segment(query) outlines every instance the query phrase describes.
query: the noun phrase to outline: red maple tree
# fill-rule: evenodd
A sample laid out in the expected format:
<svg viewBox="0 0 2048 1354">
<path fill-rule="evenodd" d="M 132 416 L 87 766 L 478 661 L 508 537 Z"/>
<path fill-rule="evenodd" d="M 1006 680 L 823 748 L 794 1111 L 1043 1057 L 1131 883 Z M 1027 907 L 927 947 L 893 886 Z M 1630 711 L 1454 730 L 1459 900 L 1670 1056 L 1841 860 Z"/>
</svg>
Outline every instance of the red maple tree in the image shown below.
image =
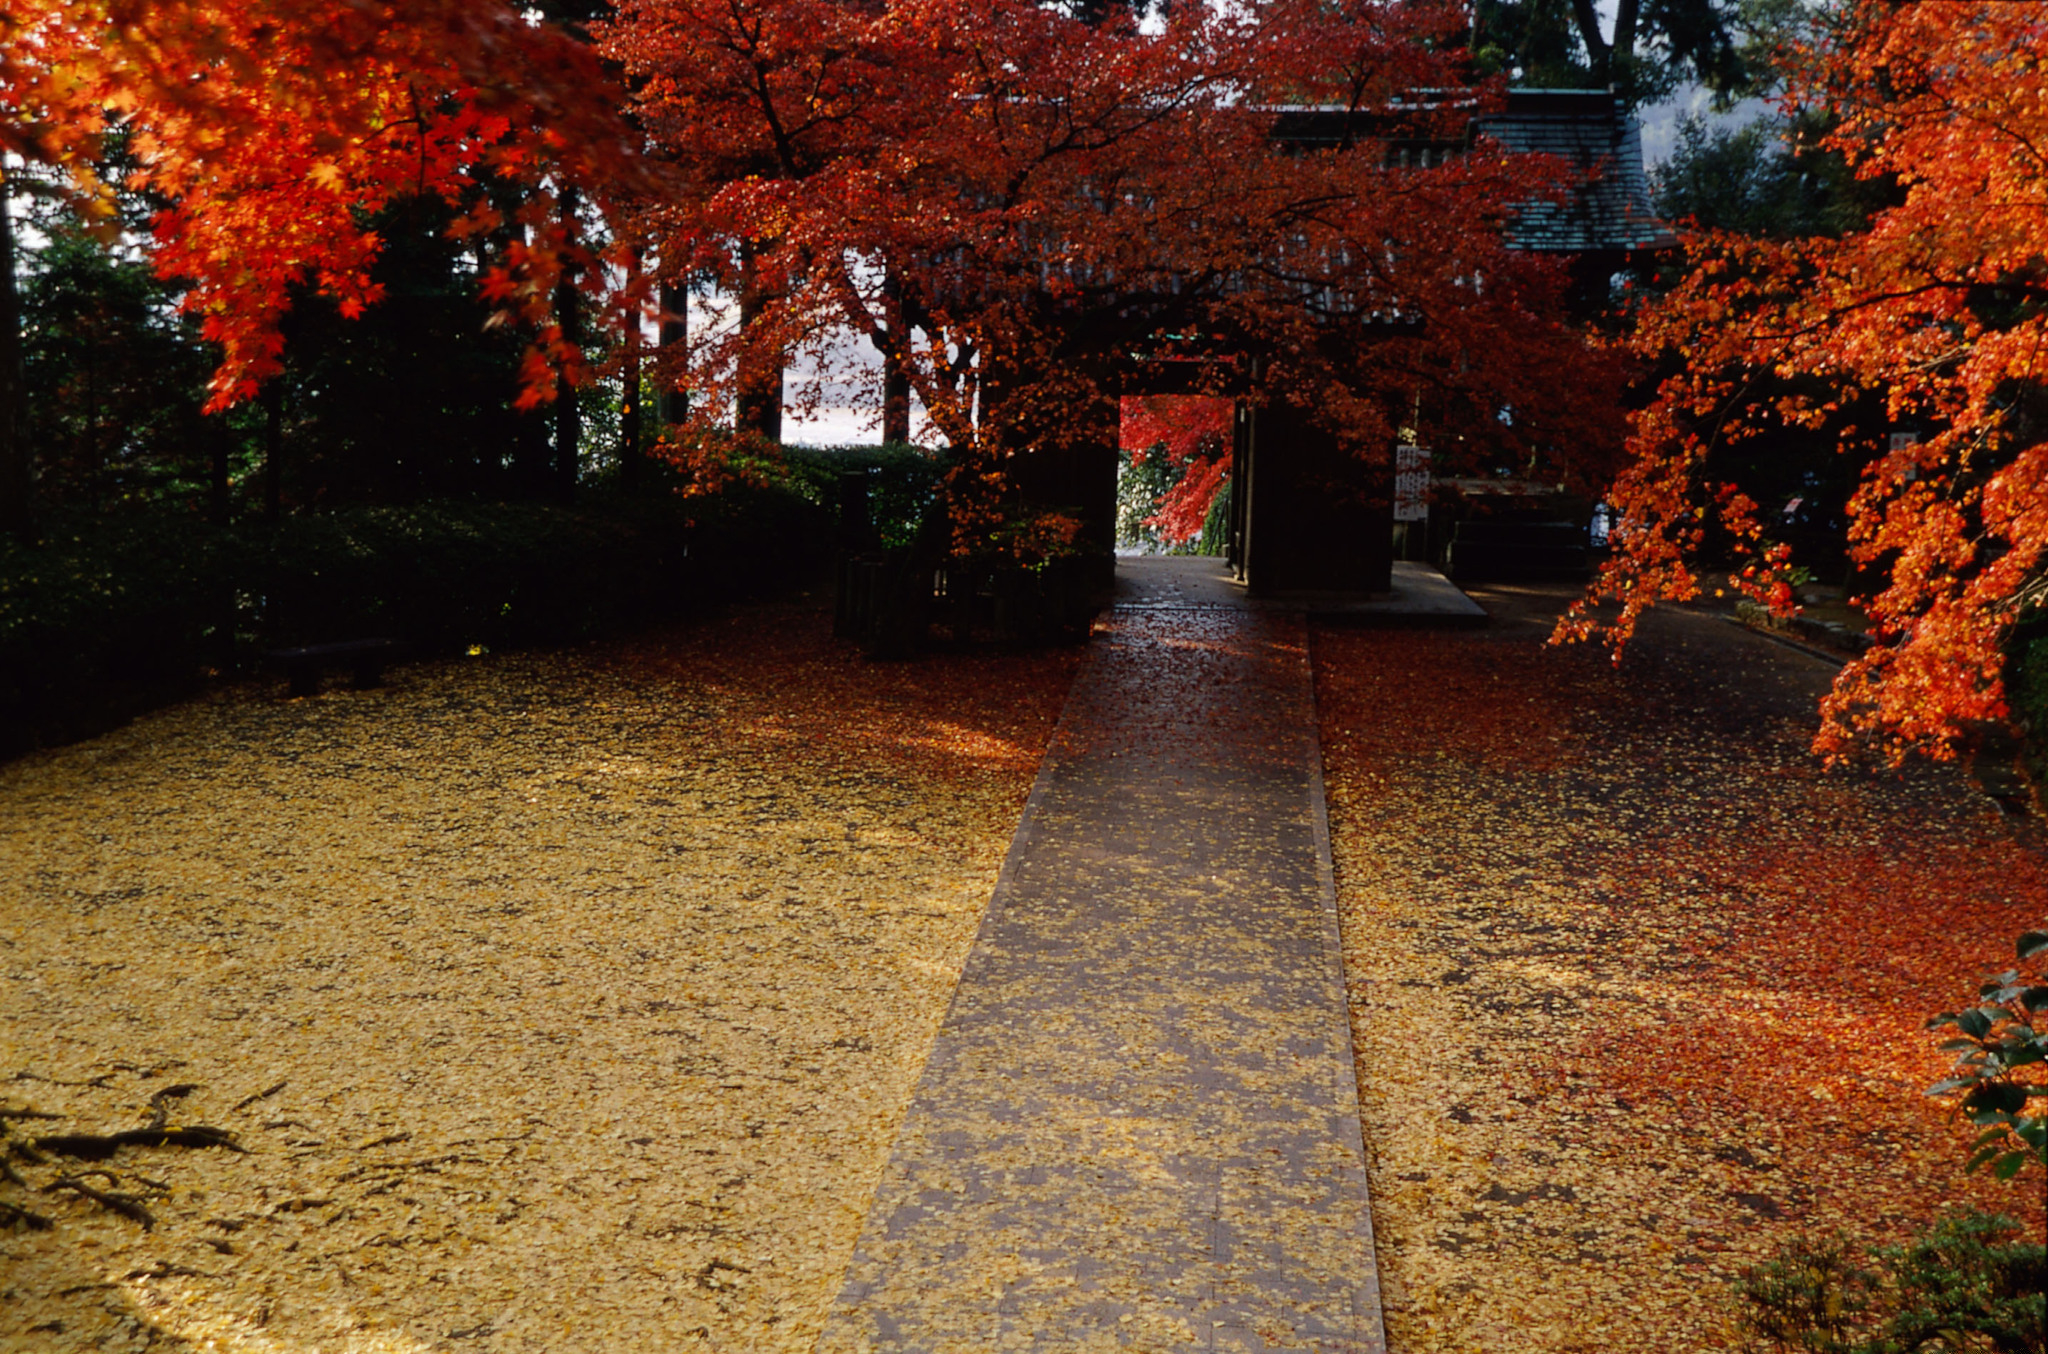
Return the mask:
<svg viewBox="0 0 2048 1354">
<path fill-rule="evenodd" d="M 1118 17 L 1093 25 L 1031 0 L 961 5 L 944 0 L 624 0 L 599 39 L 638 91 L 635 114 L 685 190 L 649 205 L 644 218 L 666 269 L 707 273 L 740 298 L 744 323 L 697 336 L 689 382 L 724 396 L 698 402 L 705 421 L 748 399 L 791 351 L 849 330 L 870 340 L 908 381 L 956 459 L 950 506 L 962 540 L 1011 522 L 1006 499 L 1020 450 L 1112 441 L 1119 366 L 1150 357 L 1195 358 L 1217 390 L 1238 383 L 1258 358 L 1257 398 L 1290 400 L 1370 455 L 1382 455 L 1420 403 L 1447 430 L 1437 445 L 1525 461 L 1532 452 L 1600 445 L 1608 431 L 1613 368 L 1557 316 L 1563 276 L 1542 258 L 1509 249 L 1501 228 L 1512 204 L 1558 190 L 1557 166 L 1480 150 L 1425 169 L 1397 168 L 1384 152 L 1390 137 L 1456 142 L 1491 89 L 1470 89 L 1455 42 L 1463 21 L 1456 5 L 1285 0 L 1245 7 L 1173 6 L 1156 33 Z M 1308 148 L 1275 141 L 1277 109 L 1308 104 L 1344 114 L 1341 143 Z M 1030 541 L 1057 541 L 1060 524 L 1042 522 Z"/>
<path fill-rule="evenodd" d="M 223 350 L 211 408 L 237 403 L 278 368 L 279 323 L 295 286 L 310 285 L 353 314 L 379 298 L 369 267 L 382 242 L 366 221 L 383 204 L 408 195 L 440 194 L 459 210 L 455 231 L 476 242 L 488 296 L 535 334 L 527 375 L 528 401 L 549 397 L 553 368 L 580 360 L 554 321 L 552 294 L 565 269 L 580 269 L 597 288 L 603 272 L 557 200 L 571 186 L 602 203 L 639 180 L 637 146 L 618 110 L 620 98 L 585 43 L 498 0 L 40 0 L 0 0 L 0 149 L 61 171 L 87 213 L 110 214 L 109 187 L 95 177 L 105 135 L 117 125 L 128 130 L 129 187 L 167 200 L 153 225 L 158 269 L 190 283 L 184 302 Z M 522 202 L 508 212 L 488 183 L 521 185 Z"/>
<path fill-rule="evenodd" d="M 1711 528 L 1725 529 L 1748 553 L 1736 585 L 1783 612 L 1792 608 L 1785 547 L 1769 538 L 1753 500 L 1705 472 L 1711 448 L 1775 424 L 1815 428 L 1868 393 L 1884 398 L 1890 423 L 1846 431 L 1840 449 L 1864 464 L 1849 510 L 1852 558 L 1879 584 L 1863 602 L 1878 645 L 1845 668 L 1825 706 L 1818 747 L 1835 755 L 1873 739 L 1894 761 L 1914 747 L 1949 756 L 1980 724 L 2006 716 L 2004 642 L 2015 622 L 2048 594 L 2042 554 L 2048 547 L 2048 314 L 2040 204 L 2048 185 L 2048 9 L 1983 0 L 1858 0 L 1796 59 L 1790 100 L 1836 119 L 1829 142 L 1865 178 L 1894 183 L 1897 201 L 1846 238 L 1770 241 L 1710 232 L 1689 242 L 1691 275 L 1644 319 L 1635 342 L 1644 353 L 1682 353 L 1685 364 L 1636 422 L 1630 464 L 1609 497 L 1623 512 L 1620 548 L 1560 636 L 1593 634 L 1597 602 L 1619 601 L 1620 615 L 1605 627 L 1624 639 L 1646 605 L 1697 595 L 1691 560 Z M 1768 402 L 1753 393 L 1764 376 L 1790 393 Z"/>
<path fill-rule="evenodd" d="M 1189 542 L 1203 527 L 1214 502 L 1229 477 L 1232 464 L 1232 404 L 1214 397 L 1168 396 L 1127 397 L 1121 401 L 1121 444 L 1135 463 L 1159 454 L 1180 471 L 1179 477 L 1160 497 L 1154 513 L 1144 522 L 1169 543 Z"/>
<path fill-rule="evenodd" d="M 914 390 L 956 459 L 950 507 L 964 537 L 1005 524 L 1016 454 L 1105 437 L 1119 365 L 1162 354 L 1202 359 L 1219 388 L 1258 368 L 1255 398 L 1290 401 L 1373 457 L 1423 410 L 1441 448 L 1516 460 L 1604 443 L 1612 371 L 1558 315 L 1559 270 L 1508 246 L 1501 228 L 1513 204 L 1562 190 L 1558 167 L 1478 149 L 1423 170 L 1389 163 L 1390 139 L 1456 142 L 1495 89 L 1470 85 L 1458 45 L 1463 13 L 1451 2 L 1279 0 L 1232 8 L 1173 6 L 1160 32 L 1140 31 L 1126 13 L 1095 24 L 1031 0 L 622 0 L 593 48 L 499 0 L 335 0 L 314 6 L 274 0 L 0 0 L 0 134 L 8 150 L 65 169 L 88 204 L 100 136 L 117 121 L 132 131 L 133 186 L 167 199 L 155 226 L 158 266 L 190 281 L 186 300 L 224 352 L 212 406 L 242 400 L 278 365 L 278 323 L 296 286 L 312 285 L 352 311 L 375 301 L 373 211 L 404 194 L 438 193 L 458 208 L 455 232 L 477 244 L 485 294 L 532 333 L 525 401 L 548 399 L 583 358 L 558 321 L 561 279 L 602 294 L 647 256 L 646 284 L 710 275 L 740 299 L 743 324 L 701 336 L 689 373 L 700 423 L 762 399 L 790 351 L 849 329 L 870 339 Z M 1277 111 L 1302 104 L 1341 114 L 1339 142 L 1311 147 L 1275 141 Z M 599 254 L 580 221 L 607 221 L 615 253 Z M 1056 520 L 1022 533 L 1035 550 L 1060 540 Z M 519 184 L 515 207 L 492 184 Z"/>
</svg>

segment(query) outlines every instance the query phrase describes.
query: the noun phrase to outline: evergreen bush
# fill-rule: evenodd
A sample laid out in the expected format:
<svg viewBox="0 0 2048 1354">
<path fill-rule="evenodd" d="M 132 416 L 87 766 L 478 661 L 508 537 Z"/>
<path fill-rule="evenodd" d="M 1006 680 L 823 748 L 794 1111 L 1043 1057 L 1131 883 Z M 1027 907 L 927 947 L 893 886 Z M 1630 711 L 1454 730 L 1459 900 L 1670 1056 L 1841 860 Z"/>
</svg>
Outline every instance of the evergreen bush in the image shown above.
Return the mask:
<svg viewBox="0 0 2048 1354">
<path fill-rule="evenodd" d="M 1749 1269 L 1735 1285 L 1742 1306 L 1737 1323 L 1746 1351 L 1783 1354 L 2048 1354 L 2048 1249 L 2011 1218 L 1961 1210 L 1946 1217 L 1907 1245 L 1863 1251 L 1841 1236 L 1795 1239 L 1766 1264 Z"/>
<path fill-rule="evenodd" d="M 815 580 L 831 537 L 827 512 L 788 486 L 734 486 L 716 496 L 596 500 L 586 507 L 448 502 L 309 513 L 219 527 L 185 506 L 161 501 L 120 513 L 53 520 L 35 544 L 0 538 L 0 756 L 83 737 L 192 690 L 204 677 L 257 670 L 268 648 L 370 637 L 395 638 L 410 656 L 570 642 Z"/>
</svg>

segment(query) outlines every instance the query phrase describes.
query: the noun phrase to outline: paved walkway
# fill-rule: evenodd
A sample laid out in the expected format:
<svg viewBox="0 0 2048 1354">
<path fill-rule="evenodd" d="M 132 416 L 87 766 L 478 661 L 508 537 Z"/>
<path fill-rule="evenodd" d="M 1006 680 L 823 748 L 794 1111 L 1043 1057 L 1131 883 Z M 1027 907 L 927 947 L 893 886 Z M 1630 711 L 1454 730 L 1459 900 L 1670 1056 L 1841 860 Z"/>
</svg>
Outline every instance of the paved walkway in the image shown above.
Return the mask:
<svg viewBox="0 0 2048 1354">
<path fill-rule="evenodd" d="M 1076 683 L 819 1346 L 822 1351 L 1147 1350 L 1381 1351 L 1383 1343 L 1349 1031 L 1345 1012 L 1304 616 L 1297 611 L 1244 608 L 1214 561 L 1137 561 Z"/>
</svg>

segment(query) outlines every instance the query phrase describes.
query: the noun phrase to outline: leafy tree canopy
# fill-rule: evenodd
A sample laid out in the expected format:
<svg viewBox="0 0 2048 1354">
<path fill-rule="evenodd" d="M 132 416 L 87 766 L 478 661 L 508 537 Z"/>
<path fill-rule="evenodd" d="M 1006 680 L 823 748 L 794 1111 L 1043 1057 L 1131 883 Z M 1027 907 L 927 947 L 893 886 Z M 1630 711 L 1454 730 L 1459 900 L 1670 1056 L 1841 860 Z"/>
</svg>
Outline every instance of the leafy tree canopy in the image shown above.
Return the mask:
<svg viewBox="0 0 2048 1354">
<path fill-rule="evenodd" d="M 609 197 L 634 181 L 633 141 L 592 53 L 562 29 L 497 0 L 360 0 L 325 5 L 274 0 L 0 0 L 0 150 L 62 171 L 86 212 L 110 219 L 115 189 L 98 175 L 101 145 L 111 130 L 131 132 L 132 161 L 123 186 L 164 199 L 153 225 L 158 268 L 190 282 L 184 302 L 224 354 L 212 391 L 216 408 L 244 399 L 278 367 L 279 321 L 302 280 L 353 315 L 380 296 L 370 268 L 381 242 L 368 216 L 394 198 L 438 193 L 459 211 L 458 235 L 497 241 L 488 294 L 536 333 L 529 384 L 537 399 L 548 365 L 577 360 L 550 315 L 551 286 L 566 266 L 591 262 L 554 209 L 553 193 L 566 184 L 585 184 Z M 485 175 L 534 188 L 511 216 L 476 186 Z"/>
<path fill-rule="evenodd" d="M 1507 74 L 1520 84 L 1542 87 L 1613 88 L 1632 105 L 1653 102 L 1689 83 L 1699 83 L 1726 100 L 1755 92 L 1770 77 L 1769 49 L 1802 13 L 1799 0 L 1617 0 L 1606 22 L 1594 0 L 1473 0 L 1471 41 L 1474 58 L 1483 72 Z"/>
<path fill-rule="evenodd" d="M 748 323 L 701 336 L 690 354 L 692 382 L 722 386 L 727 400 L 743 396 L 747 371 L 779 368 L 784 353 L 850 327 L 896 362 L 962 464 L 953 486 L 955 522 L 972 531 L 996 522 L 1016 452 L 1102 435 L 1090 420 L 1117 389 L 1117 365 L 1136 356 L 1189 360 L 1219 387 L 1258 369 L 1260 396 L 1300 403 L 1356 447 L 1384 448 L 1420 394 L 1443 433 L 1439 444 L 1519 462 L 1604 443 L 1618 371 L 1560 320 L 1563 273 L 1552 261 L 1508 248 L 1501 227 L 1510 204 L 1561 191 L 1557 165 L 1480 153 L 1417 170 L 1389 162 L 1389 139 L 1463 140 L 1470 103 L 1413 100 L 1412 91 L 1460 84 L 1462 8 L 1375 0 L 1277 0 L 1246 7 L 1171 6 L 1145 26 L 1089 22 L 1032 0 L 819 4 L 803 0 L 624 0 L 597 36 L 638 92 L 634 115 L 680 187 L 648 205 L 635 224 L 668 269 L 712 276 L 743 299 Z M 1305 151 L 1275 142 L 1273 106 L 1308 103 L 1357 110 L 1357 133 L 1347 146 Z"/>
<path fill-rule="evenodd" d="M 1745 236 L 1793 239 L 1821 236 L 1838 237 L 1863 227 L 1884 201 L 1886 185 L 1858 179 L 1841 155 L 1823 145 L 1828 128 L 1808 113 L 1796 118 L 1769 115 L 1738 127 L 1709 127 L 1705 119 L 1690 115 L 1679 122 L 1677 142 L 1669 159 L 1652 171 L 1653 202 L 1661 219 Z"/>
<path fill-rule="evenodd" d="M 1621 548 L 1593 592 L 1621 603 L 1620 635 L 1653 600 L 1695 595 L 1690 559 L 1711 528 L 1726 532 L 1749 553 L 1739 584 L 1780 609 L 1791 606 L 1786 544 L 1774 539 L 1753 498 L 1710 472 L 1713 449 L 1774 426 L 1819 427 L 1869 400 L 1882 401 L 1882 415 L 1841 430 L 1838 444 L 1862 470 L 1849 504 L 1851 552 L 1873 587 L 1864 604 L 1879 644 L 1845 669 L 1826 705 L 1820 747 L 1840 755 L 1867 737 L 1895 759 L 1914 746 L 1946 754 L 2007 713 L 2005 640 L 2048 596 L 2048 276 L 2043 269 L 2039 207 L 2048 183 L 2040 153 L 2048 128 L 2048 8 L 1982 0 L 1855 0 L 1835 27 L 1799 51 L 1790 98 L 1832 127 L 1823 141 L 1866 185 L 1892 185 L 1892 196 L 1863 227 L 1837 237 L 1759 238 L 1706 230 L 1688 244 L 1689 276 L 1642 320 L 1636 343 L 1644 353 L 1684 359 L 1636 423 L 1629 466 L 1612 495 L 1625 514 Z M 1567 636 L 1599 628 L 1583 606 Z M 1773 394 L 1760 380 L 1798 384 Z"/>
</svg>

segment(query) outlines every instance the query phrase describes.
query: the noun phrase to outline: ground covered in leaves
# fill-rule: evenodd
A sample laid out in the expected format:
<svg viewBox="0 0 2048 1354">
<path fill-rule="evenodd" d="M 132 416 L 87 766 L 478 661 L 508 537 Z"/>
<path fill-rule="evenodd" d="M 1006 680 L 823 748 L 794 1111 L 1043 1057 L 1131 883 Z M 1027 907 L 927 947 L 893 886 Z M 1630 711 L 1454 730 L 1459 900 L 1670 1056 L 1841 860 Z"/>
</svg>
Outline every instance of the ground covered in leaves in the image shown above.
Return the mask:
<svg viewBox="0 0 2048 1354">
<path fill-rule="evenodd" d="M 300 1351 L 802 1349 L 812 1344 L 1008 843 L 1079 653 L 927 658 L 909 666 L 867 665 L 827 637 L 824 616 L 802 608 L 745 615 L 632 645 L 401 667 L 384 690 L 290 701 L 270 687 L 222 691 L 92 742 L 0 768 L 0 1116 L 11 1141 L 0 1189 L 0 1342 L 33 1349 Z"/>
<path fill-rule="evenodd" d="M 1678 1351 L 1732 1346 L 1730 1279 L 1796 1234 L 1842 1230 L 1870 1242 L 1899 1241 L 1953 1203 L 1969 1202 L 2041 1225 L 2041 1183 L 1961 1176 L 1967 1130 L 1921 1093 L 1947 1066 L 1924 1022 L 1969 1001 L 1982 974 L 2008 966 L 2013 936 L 2045 920 L 2048 868 L 2038 844 L 1950 772 L 1824 772 L 1806 750 L 1828 666 L 1704 615 L 1659 616 L 1618 671 L 1598 651 L 1544 649 L 1545 622 L 1565 593 L 1481 593 L 1497 623 L 1458 635 L 1319 630 L 1315 649 L 1339 893 L 1390 1343 L 1392 1351 Z"/>
</svg>

